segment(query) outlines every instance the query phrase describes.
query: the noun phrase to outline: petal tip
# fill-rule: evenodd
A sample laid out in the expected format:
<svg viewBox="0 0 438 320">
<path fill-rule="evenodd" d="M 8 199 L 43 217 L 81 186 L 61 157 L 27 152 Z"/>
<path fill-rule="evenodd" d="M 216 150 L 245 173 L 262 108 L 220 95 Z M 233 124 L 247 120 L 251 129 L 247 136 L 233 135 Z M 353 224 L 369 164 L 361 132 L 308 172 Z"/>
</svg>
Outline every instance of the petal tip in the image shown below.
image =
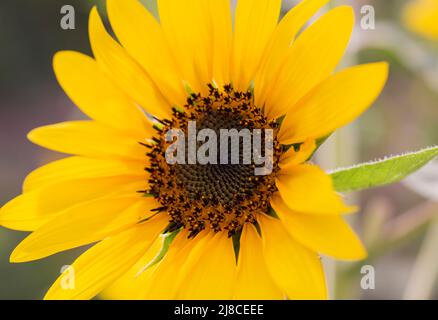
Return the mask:
<svg viewBox="0 0 438 320">
<path fill-rule="evenodd" d="M 38 128 L 34 129 L 33 129 L 29 132 L 28 132 L 27 136 L 26 136 L 29 141 L 31 141 L 31 142 L 36 144 L 36 142 L 38 135 Z"/>
<path fill-rule="evenodd" d="M 9 258 L 9 262 L 14 264 L 28 262 L 26 259 L 26 255 L 22 253 L 18 246 L 16 247 L 11 254 Z"/>
</svg>

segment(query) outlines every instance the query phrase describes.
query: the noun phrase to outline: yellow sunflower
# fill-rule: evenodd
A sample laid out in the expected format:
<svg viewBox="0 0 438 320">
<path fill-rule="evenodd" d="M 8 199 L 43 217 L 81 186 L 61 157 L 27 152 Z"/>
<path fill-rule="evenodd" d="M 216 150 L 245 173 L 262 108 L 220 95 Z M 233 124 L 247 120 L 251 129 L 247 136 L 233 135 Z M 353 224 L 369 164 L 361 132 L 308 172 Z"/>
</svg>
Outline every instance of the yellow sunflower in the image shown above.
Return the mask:
<svg viewBox="0 0 438 320">
<path fill-rule="evenodd" d="M 405 7 L 404 12 L 404 19 L 405 23 L 412 31 L 417 33 L 423 36 L 433 39 L 438 39 L 438 0 L 413 0 Z"/>
<path fill-rule="evenodd" d="M 387 79 L 387 63 L 375 63 L 348 68 L 339 72 L 334 72 L 348 44 L 354 24 L 352 7 L 342 6 L 331 10 L 301 32 L 307 22 L 329 0 L 306 0 L 296 6 L 279 22 L 281 0 L 238 0 L 233 27 L 230 0 L 158 0 L 159 22 L 136 0 L 107 0 L 107 8 L 110 22 L 118 42 L 108 34 L 95 7 L 91 12 L 89 30 L 94 59 L 77 52 L 59 52 L 54 58 L 54 69 L 60 84 L 71 99 L 92 120 L 67 122 L 37 128 L 27 135 L 32 142 L 49 149 L 73 155 L 35 170 L 25 180 L 22 194 L 5 205 L 0 212 L 0 224 L 8 228 L 32 232 L 12 253 L 10 260 L 15 263 L 36 260 L 79 246 L 95 244 L 73 263 L 74 288 L 63 288 L 63 273 L 48 291 L 45 299 L 89 299 L 108 288 L 112 298 L 149 299 L 326 299 L 327 292 L 319 254 L 341 259 L 362 259 L 367 255 L 363 246 L 342 216 L 353 211 L 334 190 L 329 176 L 308 160 L 316 149 L 316 141 L 352 121 L 369 107 L 379 95 Z M 251 129 L 274 129 L 273 173 L 265 176 L 254 176 L 253 165 L 170 165 L 164 159 L 166 129 L 174 127 L 187 130 L 187 120 L 196 120 L 202 127 L 215 130 L 243 125 Z"/>
</svg>

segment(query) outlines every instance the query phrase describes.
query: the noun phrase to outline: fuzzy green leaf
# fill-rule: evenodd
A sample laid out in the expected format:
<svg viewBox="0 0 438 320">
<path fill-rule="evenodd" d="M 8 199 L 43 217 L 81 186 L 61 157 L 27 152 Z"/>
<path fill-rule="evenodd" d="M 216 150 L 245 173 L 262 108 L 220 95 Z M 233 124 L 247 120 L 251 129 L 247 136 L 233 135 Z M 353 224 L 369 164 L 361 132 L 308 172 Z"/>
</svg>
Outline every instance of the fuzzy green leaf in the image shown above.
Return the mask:
<svg viewBox="0 0 438 320">
<path fill-rule="evenodd" d="M 362 190 L 375 187 L 382 186 L 397 182 L 403 179 L 412 173 L 416 171 L 438 156 L 438 146 L 427 148 L 420 151 L 387 158 L 374 162 L 366 163 L 343 169 L 339 169 L 330 173 L 334 184 L 335 189 L 339 192 L 346 192 Z"/>
</svg>

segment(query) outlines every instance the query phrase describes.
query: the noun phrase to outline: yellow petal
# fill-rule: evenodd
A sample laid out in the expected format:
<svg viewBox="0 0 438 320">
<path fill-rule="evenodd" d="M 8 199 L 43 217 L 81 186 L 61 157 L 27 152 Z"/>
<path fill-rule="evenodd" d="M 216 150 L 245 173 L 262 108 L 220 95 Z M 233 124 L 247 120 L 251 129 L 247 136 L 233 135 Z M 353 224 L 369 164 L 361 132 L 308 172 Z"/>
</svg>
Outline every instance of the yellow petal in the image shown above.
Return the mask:
<svg viewBox="0 0 438 320">
<path fill-rule="evenodd" d="M 238 264 L 238 271 L 234 295 L 233 299 L 242 300 L 262 300 L 271 299 L 279 300 L 284 299 L 284 295 L 277 285 L 276 285 L 267 268 L 262 249 L 262 243 L 261 239 L 253 225 L 246 225 L 243 230 L 240 241 L 240 246 Z"/>
<path fill-rule="evenodd" d="M 306 140 L 300 147 L 297 152 L 293 146 L 286 152 L 282 155 L 280 161 L 279 166 L 287 173 L 287 168 L 301 164 L 307 161 L 312 155 L 316 149 L 316 145 L 315 140 Z"/>
<path fill-rule="evenodd" d="M 172 116 L 171 105 L 164 98 L 156 86 L 138 63 L 131 58 L 126 52 L 106 31 L 95 6 L 90 15 L 89 28 L 91 47 L 99 65 L 114 82 L 126 93 L 149 113 L 160 118 L 168 118 Z"/>
<path fill-rule="evenodd" d="M 111 177 L 88 179 L 74 179 L 65 181 L 61 181 L 32 190 L 21 195 L 12 200 L 0 209 L 0 225 L 11 229 L 23 231 L 32 231 L 36 230 L 47 223 L 67 209 L 85 202 L 103 197 L 107 197 L 117 195 L 136 195 L 138 190 L 147 190 L 147 180 L 140 177 L 124 176 L 119 176 L 115 177 Z"/>
<path fill-rule="evenodd" d="M 209 13 L 209 1 L 199 0 L 173 1 L 175 0 L 158 0 L 158 6 L 161 24 L 166 37 L 171 44 L 171 49 L 178 62 L 183 78 L 195 92 L 205 92 L 207 88 L 206 84 L 212 81 L 212 59 L 213 41 L 212 36 L 211 21 Z"/>
<path fill-rule="evenodd" d="M 219 232 L 213 236 L 205 246 L 200 251 L 200 255 L 193 267 L 181 284 L 181 288 L 177 295 L 177 299 L 212 300 L 232 299 L 235 284 L 236 274 L 236 262 L 232 239 L 228 238 L 227 232 Z"/>
<path fill-rule="evenodd" d="M 151 210 L 160 206 L 155 199 L 143 197 L 135 196 L 111 197 L 107 197 L 94 200 L 76 205 L 65 210 L 52 220 L 31 234 L 18 245 L 11 255 L 10 260 L 15 263 L 24 262 L 40 259 L 54 254 L 63 251 L 95 242 L 122 231 L 149 217 L 154 213 Z"/>
<path fill-rule="evenodd" d="M 139 274 L 139 279 L 145 284 L 138 294 L 138 299 L 155 300 L 163 300 L 176 299 L 177 293 L 185 287 L 183 281 L 191 271 L 193 267 L 198 261 L 200 254 L 205 246 L 212 237 L 205 232 L 199 234 L 195 241 L 188 238 L 188 231 L 182 230 L 174 239 L 166 255 L 157 265 L 152 267 L 150 272 Z"/>
<path fill-rule="evenodd" d="M 146 253 L 140 258 L 136 264 L 132 267 L 122 276 L 109 287 L 99 294 L 99 297 L 106 300 L 141 300 L 139 294 L 144 291 L 145 286 L 146 286 L 153 269 L 151 268 L 148 269 L 139 274 L 139 271 L 149 264 L 159 253 L 162 247 L 163 241 L 163 237 L 159 236 L 153 243 Z"/>
<path fill-rule="evenodd" d="M 255 82 L 255 101 L 257 106 L 264 106 L 269 91 L 270 85 L 274 83 L 280 68 L 284 63 L 287 56 L 288 50 L 300 30 L 318 10 L 326 4 L 330 0 L 304 0 L 290 10 L 279 23 L 273 34 L 263 58 L 261 67 L 258 72 Z"/>
<path fill-rule="evenodd" d="M 269 118 L 276 118 L 285 114 L 307 93 L 314 87 L 331 75 L 341 59 L 349 42 L 350 37 L 354 26 L 354 13 L 352 8 L 347 6 L 341 6 L 330 11 L 319 19 L 301 34 L 289 50 L 285 62 L 280 67 L 278 71 L 278 75 L 271 83 L 271 87 L 267 89 L 269 94 L 266 100 L 266 113 Z"/>
<path fill-rule="evenodd" d="M 309 165 L 301 165 L 297 166 L 290 166 L 285 170 L 281 170 L 279 175 L 276 180 L 276 184 L 282 198 L 290 209 L 300 212 L 325 215 L 333 215 L 353 212 L 356 208 L 349 208 L 343 203 L 342 199 L 334 190 L 331 178 L 317 166 Z M 273 202 L 276 198 L 274 196 Z"/>
<path fill-rule="evenodd" d="M 264 215 L 259 217 L 259 221 L 262 232 L 263 246 L 263 251 L 267 265 L 272 277 L 280 288 L 285 291 L 289 299 L 327 299 L 327 292 L 322 264 L 316 253 L 307 249 L 290 237 L 280 221 Z"/>
<path fill-rule="evenodd" d="M 376 100 L 383 88 L 386 82 L 388 74 L 388 63 L 373 63 L 364 65 L 352 67 L 340 72 L 326 80 L 316 87 L 295 105 L 292 110 L 288 112 L 282 124 L 278 137 L 282 144 L 291 144 L 301 142 L 307 139 L 322 137 L 351 122 L 361 114 Z"/>
<path fill-rule="evenodd" d="M 254 78 L 259 67 L 268 42 L 273 32 L 277 25 L 281 7 L 281 0 L 239 0 L 236 7 L 232 63 L 232 70 L 231 79 L 235 87 L 240 90 L 247 90 L 251 82 Z"/>
<path fill-rule="evenodd" d="M 129 53 L 144 69 L 156 84 L 164 96 L 171 101 L 172 105 L 181 105 L 185 103 L 187 95 L 180 77 L 177 67 L 162 29 L 157 21 L 138 0 L 107 0 L 107 9 L 111 25 L 117 37 Z"/>
<path fill-rule="evenodd" d="M 167 221 L 164 217 L 159 216 L 148 222 L 134 227 L 126 231 L 99 243 L 87 251 L 76 260 L 71 267 L 74 272 L 74 290 L 62 286 L 66 284 L 69 271 L 59 277 L 46 294 L 45 300 L 63 300 L 74 299 L 79 300 L 90 299 L 107 287 L 121 276 L 135 264 L 145 253 L 162 230 Z"/>
<path fill-rule="evenodd" d="M 219 87 L 223 87 L 225 85 L 230 83 L 230 71 L 233 33 L 232 28 L 232 18 L 230 4 L 230 0 L 217 0 L 213 1 L 209 1 L 211 20 L 212 20 L 213 50 L 212 64 L 213 72 L 212 77 Z"/>
<path fill-rule="evenodd" d="M 41 187 L 59 182 L 71 180 L 100 178 L 120 176 L 133 176 L 144 177 L 144 181 L 148 180 L 144 169 L 146 166 L 144 162 L 115 160 L 111 159 L 97 159 L 74 156 L 52 162 L 37 169 L 30 173 L 26 178 L 23 184 L 23 192 L 33 190 Z"/>
<path fill-rule="evenodd" d="M 58 52 L 54 57 L 53 62 L 54 70 L 59 83 L 66 93 L 79 108 L 87 115 L 91 118 L 99 122 L 114 128 L 130 132 L 140 133 L 148 130 L 149 124 L 147 118 L 134 102 L 127 97 L 123 92 L 119 90 L 115 84 L 102 73 L 97 64 L 92 58 L 77 52 L 69 51 Z"/>
<path fill-rule="evenodd" d="M 360 260 L 366 257 L 366 251 L 361 242 L 341 216 L 321 216 L 298 213 L 291 210 L 281 201 L 276 201 L 274 210 L 291 236 L 298 241 L 313 251 L 338 259 L 353 260 Z"/>
<path fill-rule="evenodd" d="M 146 159 L 146 148 L 138 142 L 145 142 L 149 137 L 145 132 L 145 136 L 134 136 L 123 133 L 104 126 L 92 121 L 72 121 L 42 127 L 32 130 L 28 135 L 28 139 L 34 143 L 46 148 L 63 153 L 101 158 L 110 158 L 127 159 L 143 161 Z"/>
</svg>

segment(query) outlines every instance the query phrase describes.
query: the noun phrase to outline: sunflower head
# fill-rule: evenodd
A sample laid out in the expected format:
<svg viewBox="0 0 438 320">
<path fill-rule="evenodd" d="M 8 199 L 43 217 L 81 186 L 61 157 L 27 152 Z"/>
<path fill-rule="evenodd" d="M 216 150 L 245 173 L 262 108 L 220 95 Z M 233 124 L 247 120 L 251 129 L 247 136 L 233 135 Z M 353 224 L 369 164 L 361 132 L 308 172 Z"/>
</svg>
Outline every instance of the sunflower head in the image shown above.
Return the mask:
<svg viewBox="0 0 438 320">
<path fill-rule="evenodd" d="M 276 121 L 268 121 L 261 109 L 254 105 L 253 95 L 251 91 L 242 92 L 234 90 L 232 85 L 225 85 L 221 91 L 210 83 L 208 95 L 191 93 L 182 110 L 174 109 L 172 119 L 160 120 L 156 127 L 157 134 L 152 143 L 145 146 L 150 150 L 148 154 L 150 165 L 146 170 L 151 174 L 149 181 L 150 189 L 144 192 L 156 197 L 162 206 L 159 210 L 165 210 L 171 216 L 168 233 L 183 228 L 189 229 L 189 237 L 192 238 L 205 229 L 217 232 L 226 231 L 230 237 L 241 231 L 244 223 L 256 223 L 256 214 L 269 213 L 269 201 L 273 193 L 277 191 L 275 184 L 275 175 L 279 170 L 278 161 L 283 149 L 276 139 L 271 161 L 273 166 L 270 175 L 255 175 L 256 164 L 250 154 L 251 162 L 244 163 L 244 152 L 252 153 L 244 148 L 253 141 L 239 141 L 238 161 L 234 163 L 229 149 L 226 150 L 226 163 L 220 158 L 221 140 L 214 141 L 215 157 L 214 163 L 198 163 L 194 158 L 191 164 L 187 153 L 182 164 L 169 164 L 165 154 L 171 143 L 165 138 L 168 131 L 178 129 L 188 135 L 189 123 L 195 123 L 199 132 L 205 129 L 213 130 L 217 137 L 225 130 L 247 131 L 270 129 L 277 129 L 278 125 Z"/>
</svg>

